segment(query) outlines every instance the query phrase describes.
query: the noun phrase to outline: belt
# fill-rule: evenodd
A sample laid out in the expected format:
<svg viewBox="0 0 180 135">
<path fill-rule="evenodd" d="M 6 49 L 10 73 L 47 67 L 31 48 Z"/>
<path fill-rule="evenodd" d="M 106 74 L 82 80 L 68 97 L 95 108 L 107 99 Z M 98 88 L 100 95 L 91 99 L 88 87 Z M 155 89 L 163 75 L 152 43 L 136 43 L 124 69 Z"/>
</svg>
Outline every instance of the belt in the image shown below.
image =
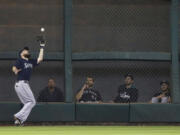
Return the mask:
<svg viewBox="0 0 180 135">
<path fill-rule="evenodd" d="M 21 82 L 25 83 L 29 83 L 29 81 L 27 80 L 18 80 L 20 81 L 16 81 L 16 83 Z"/>
</svg>

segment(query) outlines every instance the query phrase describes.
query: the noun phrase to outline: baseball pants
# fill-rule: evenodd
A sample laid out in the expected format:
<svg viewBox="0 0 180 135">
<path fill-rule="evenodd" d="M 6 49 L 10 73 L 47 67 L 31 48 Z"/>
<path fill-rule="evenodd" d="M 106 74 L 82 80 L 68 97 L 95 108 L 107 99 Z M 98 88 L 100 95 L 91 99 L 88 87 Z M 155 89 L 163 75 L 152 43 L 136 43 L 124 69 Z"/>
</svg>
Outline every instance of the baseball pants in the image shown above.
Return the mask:
<svg viewBox="0 0 180 135">
<path fill-rule="evenodd" d="M 28 82 L 23 81 L 19 81 L 15 83 L 15 90 L 21 102 L 24 105 L 22 109 L 14 115 L 16 118 L 20 119 L 22 123 L 25 122 L 29 115 L 33 107 L 35 106 L 36 102 L 33 94 L 30 87 Z"/>
</svg>

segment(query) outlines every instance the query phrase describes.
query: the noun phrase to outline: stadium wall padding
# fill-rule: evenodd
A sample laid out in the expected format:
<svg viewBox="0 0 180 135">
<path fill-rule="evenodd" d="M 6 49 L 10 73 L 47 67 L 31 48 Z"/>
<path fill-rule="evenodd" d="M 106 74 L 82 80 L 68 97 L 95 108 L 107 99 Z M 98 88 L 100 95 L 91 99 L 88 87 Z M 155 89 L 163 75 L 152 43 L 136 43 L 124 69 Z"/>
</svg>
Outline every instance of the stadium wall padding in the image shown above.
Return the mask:
<svg viewBox="0 0 180 135">
<path fill-rule="evenodd" d="M 13 120 L 13 116 L 17 111 L 18 113 L 18 111 L 21 107 L 21 105 L 17 103 L 0 103 L 0 109 L 1 107 L 0 112 L 0 121 L 12 121 Z"/>
<path fill-rule="evenodd" d="M 80 121 L 95 122 L 128 122 L 129 120 L 129 104 L 76 104 L 76 121 Z"/>
<path fill-rule="evenodd" d="M 29 118 L 28 121 L 34 122 L 38 121 L 39 122 L 44 122 L 48 121 L 49 122 L 66 121 L 74 121 L 75 119 L 74 120 L 75 116 L 74 118 L 75 112 L 75 105 L 72 103 L 59 103 L 61 104 L 57 103 L 50 103 L 46 104 L 37 104 L 33 110 L 32 109 L 32 113 L 31 113 Z"/>
<path fill-rule="evenodd" d="M 84 104 L 76 103 L 78 104 L 70 103 L 40 103 L 35 106 L 32 111 L 28 119 L 29 122 L 75 122 L 73 121 L 80 122 L 124 122 L 128 123 L 128 122 L 132 123 L 145 122 L 180 122 L 180 104 Z M 19 111 L 22 106 L 21 104 L 17 103 L 0 103 L 0 122 L 9 122 L 13 121 L 13 115 L 18 111 Z"/>
<path fill-rule="evenodd" d="M 180 122 L 180 104 L 130 104 L 130 122 Z"/>
<path fill-rule="evenodd" d="M 75 105 L 72 103 L 67 103 L 69 104 L 63 103 L 40 103 L 42 104 L 37 104 L 33 109 L 28 119 L 28 121 L 33 122 L 47 122 L 68 121 L 74 121 L 75 115 Z M 18 103 L 0 103 L 0 120 L 1 122 L 8 121 L 13 121 L 13 115 L 21 109 L 22 105 Z"/>
</svg>

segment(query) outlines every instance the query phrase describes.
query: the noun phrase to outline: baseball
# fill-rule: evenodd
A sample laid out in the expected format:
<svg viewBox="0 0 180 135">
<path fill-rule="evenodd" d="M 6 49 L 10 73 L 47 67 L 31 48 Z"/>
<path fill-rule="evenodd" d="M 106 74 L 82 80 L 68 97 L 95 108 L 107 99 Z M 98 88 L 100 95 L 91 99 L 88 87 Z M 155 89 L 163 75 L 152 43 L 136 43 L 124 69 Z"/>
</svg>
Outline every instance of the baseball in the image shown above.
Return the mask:
<svg viewBox="0 0 180 135">
<path fill-rule="evenodd" d="M 45 31 L 45 28 L 41 27 L 40 31 L 41 29 L 41 32 L 43 32 Z"/>
</svg>

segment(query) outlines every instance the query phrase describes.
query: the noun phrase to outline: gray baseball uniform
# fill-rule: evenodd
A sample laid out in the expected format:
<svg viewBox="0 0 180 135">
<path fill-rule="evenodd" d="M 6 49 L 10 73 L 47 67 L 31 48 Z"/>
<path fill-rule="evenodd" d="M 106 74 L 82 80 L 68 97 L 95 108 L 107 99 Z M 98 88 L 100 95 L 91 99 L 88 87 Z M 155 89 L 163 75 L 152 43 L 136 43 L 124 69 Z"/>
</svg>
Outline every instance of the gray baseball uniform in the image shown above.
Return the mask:
<svg viewBox="0 0 180 135">
<path fill-rule="evenodd" d="M 14 66 L 18 69 L 21 69 L 17 76 L 17 82 L 15 84 L 15 90 L 20 100 L 24 105 L 22 109 L 17 113 L 14 116 L 20 120 L 22 124 L 24 122 L 25 122 L 29 115 L 33 107 L 35 106 L 36 102 L 33 94 L 29 85 L 29 82 L 33 67 L 37 66 L 37 60 L 27 60 L 20 58 L 16 61 L 16 62 Z"/>
</svg>

